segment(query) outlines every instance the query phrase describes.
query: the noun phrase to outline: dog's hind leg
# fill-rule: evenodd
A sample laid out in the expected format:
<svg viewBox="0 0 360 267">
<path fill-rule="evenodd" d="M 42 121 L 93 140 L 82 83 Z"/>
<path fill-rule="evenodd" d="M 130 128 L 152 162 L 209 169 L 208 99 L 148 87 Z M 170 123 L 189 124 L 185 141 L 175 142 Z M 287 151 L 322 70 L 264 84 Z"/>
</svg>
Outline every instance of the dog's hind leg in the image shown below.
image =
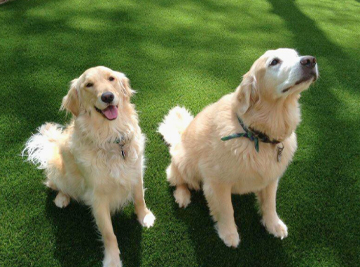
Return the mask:
<svg viewBox="0 0 360 267">
<path fill-rule="evenodd" d="M 178 203 L 179 207 L 181 208 L 185 208 L 190 204 L 191 200 L 191 194 L 189 190 L 188 186 L 182 177 L 179 171 L 177 166 L 172 162 L 168 167 L 166 171 L 167 177 L 167 179 L 172 186 L 176 186 L 176 188 L 173 194 L 175 199 L 175 202 Z"/>
<path fill-rule="evenodd" d="M 64 168 L 62 159 L 59 153 L 57 153 L 49 162 L 46 172 L 47 180 L 45 181 L 45 185 L 55 191 L 59 191 L 54 201 L 55 205 L 60 208 L 64 208 L 67 207 L 70 202 L 70 196 L 66 194 L 61 190 L 62 186 L 60 181 L 64 181 Z"/>
<path fill-rule="evenodd" d="M 60 208 L 64 208 L 67 207 L 70 202 L 70 197 L 62 192 L 60 191 L 59 191 L 54 201 L 55 205 Z"/>
<path fill-rule="evenodd" d="M 44 184 L 51 189 L 55 191 L 58 191 L 59 190 L 55 184 L 49 179 L 48 178 Z"/>
<path fill-rule="evenodd" d="M 179 207 L 182 208 L 186 208 L 191 202 L 191 194 L 186 184 L 180 184 L 182 185 L 177 185 L 175 190 L 173 194 L 175 198 L 176 203 L 178 203 Z"/>
</svg>

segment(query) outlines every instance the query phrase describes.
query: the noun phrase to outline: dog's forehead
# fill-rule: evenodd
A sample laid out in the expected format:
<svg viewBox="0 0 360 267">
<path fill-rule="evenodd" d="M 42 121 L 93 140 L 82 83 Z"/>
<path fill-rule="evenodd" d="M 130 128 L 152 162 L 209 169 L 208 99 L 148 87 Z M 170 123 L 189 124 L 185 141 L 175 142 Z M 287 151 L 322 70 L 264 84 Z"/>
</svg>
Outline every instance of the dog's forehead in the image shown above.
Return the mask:
<svg viewBox="0 0 360 267">
<path fill-rule="evenodd" d="M 84 80 L 92 79 L 93 80 L 99 79 L 111 75 L 113 71 L 111 69 L 101 66 L 97 66 L 99 67 L 94 67 L 89 69 L 85 71 L 83 75 L 82 75 Z"/>
<path fill-rule="evenodd" d="M 296 50 L 287 48 L 278 48 L 280 49 L 272 50 L 268 50 L 263 56 L 267 58 L 272 58 L 287 59 L 296 58 L 299 56 Z"/>
</svg>

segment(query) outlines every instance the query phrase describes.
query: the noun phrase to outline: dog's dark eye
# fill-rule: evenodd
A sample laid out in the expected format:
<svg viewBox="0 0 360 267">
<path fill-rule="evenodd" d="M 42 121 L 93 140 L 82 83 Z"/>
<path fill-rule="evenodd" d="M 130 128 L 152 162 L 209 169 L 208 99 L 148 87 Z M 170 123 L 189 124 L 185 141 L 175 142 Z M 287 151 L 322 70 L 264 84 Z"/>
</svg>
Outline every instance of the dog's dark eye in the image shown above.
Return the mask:
<svg viewBox="0 0 360 267">
<path fill-rule="evenodd" d="M 107 79 L 109 79 L 109 81 L 114 81 L 114 77 L 111 76 Z"/>
<path fill-rule="evenodd" d="M 91 83 L 87 83 L 86 86 L 87 88 L 88 86 L 88 88 L 93 86 L 95 84 Z"/>
<path fill-rule="evenodd" d="M 280 60 L 276 58 L 272 60 L 270 64 L 271 66 L 275 66 L 275 65 L 279 64 Z"/>
</svg>

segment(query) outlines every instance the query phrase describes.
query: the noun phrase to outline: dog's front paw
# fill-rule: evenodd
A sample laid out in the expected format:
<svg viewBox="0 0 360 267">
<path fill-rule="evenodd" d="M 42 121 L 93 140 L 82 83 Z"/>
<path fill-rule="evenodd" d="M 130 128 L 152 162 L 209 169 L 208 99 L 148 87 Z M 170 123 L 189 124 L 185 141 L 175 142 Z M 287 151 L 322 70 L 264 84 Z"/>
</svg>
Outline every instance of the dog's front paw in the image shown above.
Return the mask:
<svg viewBox="0 0 360 267">
<path fill-rule="evenodd" d="M 226 246 L 235 248 L 238 247 L 238 246 L 240 242 L 240 238 L 238 233 L 236 229 L 236 227 L 230 227 L 230 229 L 227 228 L 229 227 L 221 226 L 217 224 L 215 228 L 217 229 L 219 237 L 223 240 Z"/>
<path fill-rule="evenodd" d="M 238 233 L 231 233 L 224 236 L 220 236 L 220 237 L 224 242 L 226 246 L 235 248 L 238 247 L 238 246 L 240 242 L 240 238 Z"/>
<path fill-rule="evenodd" d="M 150 212 L 144 217 L 142 225 L 145 227 L 149 228 L 153 226 L 156 218 L 155 217 L 152 212 L 148 211 Z"/>
<path fill-rule="evenodd" d="M 103 267 L 122 267 L 122 263 L 119 256 L 118 255 L 116 256 L 112 256 L 114 257 L 109 256 L 105 256 L 103 263 Z"/>
<path fill-rule="evenodd" d="M 263 219 L 262 223 L 263 223 L 269 233 L 273 234 L 276 237 L 283 239 L 287 237 L 288 235 L 288 230 L 286 225 L 278 218 L 271 220 L 269 220 Z"/>
<path fill-rule="evenodd" d="M 144 215 L 138 215 L 138 219 L 140 223 L 143 227 L 145 227 L 149 228 L 153 226 L 156 218 L 150 210 L 147 210 L 147 211 L 142 214 Z"/>
</svg>

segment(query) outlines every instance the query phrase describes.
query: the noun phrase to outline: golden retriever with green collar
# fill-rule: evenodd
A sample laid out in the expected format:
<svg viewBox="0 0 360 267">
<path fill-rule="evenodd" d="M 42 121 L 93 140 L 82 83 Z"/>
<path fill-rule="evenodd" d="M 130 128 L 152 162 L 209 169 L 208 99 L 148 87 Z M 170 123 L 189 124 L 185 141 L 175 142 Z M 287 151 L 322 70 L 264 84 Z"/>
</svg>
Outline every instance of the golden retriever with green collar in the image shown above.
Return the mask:
<svg viewBox="0 0 360 267">
<path fill-rule="evenodd" d="M 175 201 L 182 207 L 186 207 L 190 202 L 190 189 L 199 189 L 201 185 L 205 196 L 219 236 L 227 246 L 237 247 L 240 241 L 234 217 L 234 212 L 231 200 L 231 194 L 243 194 L 254 192 L 260 204 L 262 215 L 262 222 L 270 233 L 282 239 L 288 236 L 287 227 L 278 216 L 276 210 L 276 193 L 279 180 L 290 163 L 297 148 L 295 130 L 300 121 L 300 114 L 299 103 L 300 93 L 308 88 L 318 77 L 318 71 L 315 57 L 309 56 L 299 56 L 295 50 L 282 48 L 268 51 L 255 61 L 248 73 L 244 75 L 243 80 L 235 92 L 224 96 L 217 102 L 208 106 L 193 119 L 192 115 L 184 108 L 176 107 L 171 110 L 160 125 L 158 130 L 170 146 L 171 164 L 166 170 L 167 178 L 171 186 L 176 186 L 174 193 Z"/>
<path fill-rule="evenodd" d="M 118 210 L 130 201 L 134 201 L 136 214 L 140 223 L 147 228 L 153 226 L 155 218 L 151 211 L 147 209 L 144 199 L 143 183 L 145 138 L 138 124 L 138 118 L 134 105 L 130 103 L 130 97 L 134 92 L 130 87 L 128 78 L 124 74 L 105 67 L 99 66 L 87 70 L 78 78 L 72 81 L 68 94 L 63 98 L 62 107 L 73 114 L 73 118 L 70 124 L 65 127 L 52 123 L 46 123 L 39 128 L 39 132 L 29 139 L 23 153 L 27 153 L 29 162 L 39 165 L 39 169 L 44 169 L 47 177 L 46 185 L 54 190 L 58 191 L 55 201 L 56 206 L 63 208 L 69 204 L 71 198 L 82 202 L 91 207 L 95 220 L 103 239 L 105 251 L 103 266 L 108 267 L 118 267 L 122 266 L 119 255 L 118 243 L 112 227 L 111 214 Z"/>
</svg>

